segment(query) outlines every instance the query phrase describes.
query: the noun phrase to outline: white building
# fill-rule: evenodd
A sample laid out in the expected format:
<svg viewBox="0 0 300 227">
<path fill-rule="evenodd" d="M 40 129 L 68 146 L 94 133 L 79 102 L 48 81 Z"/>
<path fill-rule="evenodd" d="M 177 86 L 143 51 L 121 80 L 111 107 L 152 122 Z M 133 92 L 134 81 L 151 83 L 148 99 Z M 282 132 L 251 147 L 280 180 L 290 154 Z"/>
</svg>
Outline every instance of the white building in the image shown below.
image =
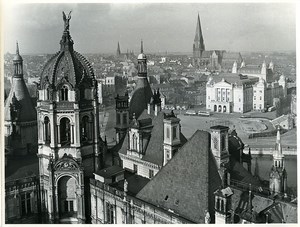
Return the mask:
<svg viewBox="0 0 300 227">
<path fill-rule="evenodd" d="M 223 74 L 224 77 L 220 80 L 219 76 L 214 78 L 210 77 L 207 83 L 206 88 L 206 109 L 210 110 L 213 112 L 225 112 L 223 113 L 239 112 L 241 113 L 249 111 L 252 109 L 252 103 L 253 91 L 252 87 L 259 79 L 255 77 L 250 77 L 240 76 L 236 74 Z"/>
</svg>

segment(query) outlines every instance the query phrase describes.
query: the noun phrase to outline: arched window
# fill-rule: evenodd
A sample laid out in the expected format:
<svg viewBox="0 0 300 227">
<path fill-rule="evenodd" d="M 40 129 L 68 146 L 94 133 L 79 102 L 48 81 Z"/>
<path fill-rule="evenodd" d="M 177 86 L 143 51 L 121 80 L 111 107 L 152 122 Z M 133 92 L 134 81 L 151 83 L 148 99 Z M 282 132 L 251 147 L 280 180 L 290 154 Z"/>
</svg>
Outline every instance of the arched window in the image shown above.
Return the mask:
<svg viewBox="0 0 300 227">
<path fill-rule="evenodd" d="M 89 118 L 88 116 L 84 116 L 82 119 L 81 126 L 81 138 L 82 142 L 85 142 L 89 140 Z"/>
<path fill-rule="evenodd" d="M 65 85 L 64 84 L 60 91 L 61 93 L 61 101 L 68 101 L 68 87 Z"/>
<path fill-rule="evenodd" d="M 70 145 L 71 141 L 71 129 L 70 120 L 67 118 L 65 117 L 60 120 L 60 141 L 62 146 L 65 145 Z"/>
<path fill-rule="evenodd" d="M 46 144 L 49 144 L 51 140 L 50 125 L 50 121 L 48 117 L 46 116 L 44 119 L 44 133 L 45 137 L 44 140 Z"/>
</svg>

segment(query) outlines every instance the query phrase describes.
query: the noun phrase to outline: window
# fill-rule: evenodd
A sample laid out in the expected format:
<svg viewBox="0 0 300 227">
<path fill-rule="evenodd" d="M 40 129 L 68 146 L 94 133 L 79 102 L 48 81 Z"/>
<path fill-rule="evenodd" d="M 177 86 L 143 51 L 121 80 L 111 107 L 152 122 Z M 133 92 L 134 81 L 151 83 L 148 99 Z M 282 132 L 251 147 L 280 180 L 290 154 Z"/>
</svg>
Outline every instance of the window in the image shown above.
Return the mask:
<svg viewBox="0 0 300 227">
<path fill-rule="evenodd" d="M 123 124 L 127 124 L 127 114 L 125 114 L 127 113 L 123 114 Z"/>
<path fill-rule="evenodd" d="M 173 127 L 173 139 L 176 139 L 177 137 L 177 127 Z"/>
<path fill-rule="evenodd" d="M 171 129 L 167 128 L 166 132 L 166 136 L 169 140 L 170 136 L 170 130 Z"/>
<path fill-rule="evenodd" d="M 45 137 L 44 140 L 46 144 L 49 144 L 51 140 L 50 127 L 50 122 L 48 117 L 46 116 L 44 119 L 44 127 L 45 135 L 44 133 Z"/>
<path fill-rule="evenodd" d="M 24 193 L 26 194 L 22 194 L 21 197 L 21 212 L 22 212 L 21 214 L 22 216 L 31 214 L 32 210 L 31 208 L 30 193 Z"/>
<path fill-rule="evenodd" d="M 111 204 L 107 202 L 106 203 L 106 223 L 110 224 L 114 224 L 114 206 Z"/>
<path fill-rule="evenodd" d="M 241 102 L 241 98 L 239 98 L 239 102 Z"/>
<path fill-rule="evenodd" d="M 260 96 L 260 100 L 262 100 L 262 96 Z"/>
<path fill-rule="evenodd" d="M 210 100 L 210 96 L 208 96 L 208 100 Z"/>
<path fill-rule="evenodd" d="M 149 177 L 150 179 L 153 178 L 154 174 L 154 171 L 150 169 L 149 170 Z"/>
<path fill-rule="evenodd" d="M 116 124 L 120 124 L 120 113 L 117 113 L 117 114 L 116 118 L 117 116 L 116 123 Z"/>
<path fill-rule="evenodd" d="M 256 96 L 254 96 L 254 100 L 256 100 Z"/>
<path fill-rule="evenodd" d="M 135 164 L 133 164 L 133 168 L 135 173 L 139 172 L 138 171 L 138 166 Z"/>
<path fill-rule="evenodd" d="M 85 142 L 89 140 L 89 118 L 88 116 L 84 116 L 82 119 L 81 126 L 81 138 L 82 142 Z"/>
<path fill-rule="evenodd" d="M 74 212 L 74 201 L 72 200 L 65 200 L 64 203 L 64 211 L 65 213 Z"/>
<path fill-rule="evenodd" d="M 61 145 L 69 145 L 71 142 L 71 129 L 70 120 L 67 118 L 65 117 L 60 120 L 60 141 Z"/>
<path fill-rule="evenodd" d="M 68 101 L 68 88 L 65 84 L 61 89 L 61 101 Z"/>
</svg>

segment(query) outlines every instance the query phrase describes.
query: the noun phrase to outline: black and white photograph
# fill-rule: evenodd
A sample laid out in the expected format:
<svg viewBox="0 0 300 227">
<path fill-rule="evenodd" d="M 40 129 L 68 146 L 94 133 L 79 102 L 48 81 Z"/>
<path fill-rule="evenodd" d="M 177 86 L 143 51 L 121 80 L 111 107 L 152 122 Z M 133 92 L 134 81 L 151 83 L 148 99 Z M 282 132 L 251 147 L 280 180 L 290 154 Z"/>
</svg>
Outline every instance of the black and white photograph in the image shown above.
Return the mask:
<svg viewBox="0 0 300 227">
<path fill-rule="evenodd" d="M 1 91 L 3 96 L 1 125 L 3 142 L 1 160 L 2 175 L 1 192 L 2 199 L 0 225 L 13 224 L 293 224 L 298 224 L 297 199 L 297 144 L 296 27 L 298 2 L 294 1 L 218 2 L 122 2 L 118 1 L 54 3 L 4 0 L 2 4 L 1 27 Z"/>
</svg>

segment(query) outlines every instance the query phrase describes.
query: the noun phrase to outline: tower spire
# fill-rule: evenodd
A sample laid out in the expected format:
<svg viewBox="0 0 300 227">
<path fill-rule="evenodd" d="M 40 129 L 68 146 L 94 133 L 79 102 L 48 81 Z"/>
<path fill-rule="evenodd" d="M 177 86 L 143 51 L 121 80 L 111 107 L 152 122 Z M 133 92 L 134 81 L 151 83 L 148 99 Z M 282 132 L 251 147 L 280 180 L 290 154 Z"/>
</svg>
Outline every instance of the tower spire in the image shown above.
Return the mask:
<svg viewBox="0 0 300 227">
<path fill-rule="evenodd" d="M 18 41 L 16 41 L 16 55 L 19 55 L 19 48 Z"/>
<path fill-rule="evenodd" d="M 141 53 L 143 53 L 143 40 L 141 38 Z"/>
<path fill-rule="evenodd" d="M 201 27 L 199 12 L 198 14 L 197 23 L 195 37 L 194 41 L 195 43 L 195 47 L 200 49 L 200 51 L 204 51 L 205 49 L 204 41 Z"/>
<path fill-rule="evenodd" d="M 119 41 L 118 40 L 117 51 L 117 56 L 121 56 L 119 55 L 121 54 Z"/>
</svg>

